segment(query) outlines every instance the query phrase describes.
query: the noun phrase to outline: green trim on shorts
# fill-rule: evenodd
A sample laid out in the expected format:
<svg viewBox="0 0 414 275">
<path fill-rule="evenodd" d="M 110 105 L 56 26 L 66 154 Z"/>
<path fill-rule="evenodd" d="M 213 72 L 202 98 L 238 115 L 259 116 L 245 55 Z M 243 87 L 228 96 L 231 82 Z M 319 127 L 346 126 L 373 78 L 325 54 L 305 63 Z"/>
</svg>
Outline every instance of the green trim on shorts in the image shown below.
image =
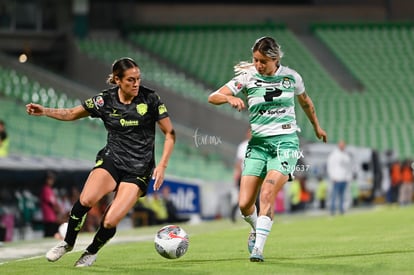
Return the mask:
<svg viewBox="0 0 414 275">
<path fill-rule="evenodd" d="M 258 137 L 252 137 L 247 147 L 242 175 L 248 175 L 257 176 L 264 179 L 267 173 L 271 170 L 275 170 L 280 172 L 285 175 L 292 174 L 295 169 L 299 156 L 300 158 L 299 143 L 299 139 L 296 133 L 281 135 L 257 138 Z"/>
</svg>

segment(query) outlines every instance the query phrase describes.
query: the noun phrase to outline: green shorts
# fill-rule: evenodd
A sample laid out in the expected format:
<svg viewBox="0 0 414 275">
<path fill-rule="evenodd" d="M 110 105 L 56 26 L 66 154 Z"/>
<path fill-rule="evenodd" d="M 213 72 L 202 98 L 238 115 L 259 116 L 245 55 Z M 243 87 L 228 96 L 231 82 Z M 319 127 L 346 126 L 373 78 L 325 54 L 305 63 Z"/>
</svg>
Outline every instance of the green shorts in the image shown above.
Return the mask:
<svg viewBox="0 0 414 275">
<path fill-rule="evenodd" d="M 295 171 L 295 167 L 300 156 L 299 145 L 299 139 L 296 133 L 293 134 L 281 135 L 262 138 L 257 138 L 253 137 L 250 141 L 247 147 L 242 175 L 250 175 L 257 176 L 264 179 L 267 173 L 271 170 L 275 170 L 280 172 L 285 175 L 290 175 Z"/>
</svg>

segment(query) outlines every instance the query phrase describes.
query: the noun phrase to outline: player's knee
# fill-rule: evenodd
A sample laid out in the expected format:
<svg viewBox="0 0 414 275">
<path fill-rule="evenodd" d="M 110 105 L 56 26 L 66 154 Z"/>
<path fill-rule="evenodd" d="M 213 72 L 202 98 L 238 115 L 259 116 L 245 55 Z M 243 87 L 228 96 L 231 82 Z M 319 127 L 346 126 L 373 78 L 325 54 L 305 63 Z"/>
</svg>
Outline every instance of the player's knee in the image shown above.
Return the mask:
<svg viewBox="0 0 414 275">
<path fill-rule="evenodd" d="M 87 200 L 81 200 L 80 198 L 80 202 L 82 206 L 91 208 L 92 206 L 93 208 L 93 203 L 91 201 Z"/>
<path fill-rule="evenodd" d="M 240 201 L 239 204 L 239 208 L 242 213 L 245 213 L 249 212 L 249 211 L 253 205 L 251 205 L 253 204 L 246 201 Z"/>
<path fill-rule="evenodd" d="M 114 228 L 118 225 L 119 221 L 115 219 L 114 219 L 111 217 L 106 216 L 104 219 L 102 225 L 103 223 L 104 228 Z"/>
<path fill-rule="evenodd" d="M 87 207 L 93 207 L 95 203 L 95 201 L 89 198 L 82 196 L 80 196 L 79 200 L 82 206 Z"/>
</svg>

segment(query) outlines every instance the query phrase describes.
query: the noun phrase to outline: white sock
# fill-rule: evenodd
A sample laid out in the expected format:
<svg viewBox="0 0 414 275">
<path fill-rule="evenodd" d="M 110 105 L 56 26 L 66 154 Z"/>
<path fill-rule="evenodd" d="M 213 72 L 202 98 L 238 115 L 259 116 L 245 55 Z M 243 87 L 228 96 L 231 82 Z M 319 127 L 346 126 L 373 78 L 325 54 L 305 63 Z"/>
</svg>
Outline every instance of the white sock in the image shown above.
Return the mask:
<svg viewBox="0 0 414 275">
<path fill-rule="evenodd" d="M 255 205 L 253 213 L 251 215 L 245 216 L 242 215 L 243 219 L 248 223 L 249 223 L 252 229 L 251 231 L 252 233 L 256 232 L 256 226 L 258 217 L 257 216 L 257 210 Z"/>
<path fill-rule="evenodd" d="M 256 231 L 256 236 L 255 247 L 259 249 L 262 253 L 263 252 L 264 246 L 267 238 L 270 233 L 272 227 L 273 221 L 267 216 L 260 216 L 257 218 Z"/>
</svg>

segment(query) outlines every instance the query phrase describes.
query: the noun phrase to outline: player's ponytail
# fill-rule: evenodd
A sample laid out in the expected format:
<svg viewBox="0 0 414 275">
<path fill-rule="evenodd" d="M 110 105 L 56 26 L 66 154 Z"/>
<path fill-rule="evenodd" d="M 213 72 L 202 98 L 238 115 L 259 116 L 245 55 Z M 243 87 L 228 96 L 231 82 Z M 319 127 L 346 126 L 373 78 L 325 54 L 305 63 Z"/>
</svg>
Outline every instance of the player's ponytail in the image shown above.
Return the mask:
<svg viewBox="0 0 414 275">
<path fill-rule="evenodd" d="M 234 66 L 234 69 L 235 75 L 239 75 L 243 72 L 253 67 L 254 65 L 253 63 L 244 61 L 242 61 L 240 62 Z"/>
</svg>

